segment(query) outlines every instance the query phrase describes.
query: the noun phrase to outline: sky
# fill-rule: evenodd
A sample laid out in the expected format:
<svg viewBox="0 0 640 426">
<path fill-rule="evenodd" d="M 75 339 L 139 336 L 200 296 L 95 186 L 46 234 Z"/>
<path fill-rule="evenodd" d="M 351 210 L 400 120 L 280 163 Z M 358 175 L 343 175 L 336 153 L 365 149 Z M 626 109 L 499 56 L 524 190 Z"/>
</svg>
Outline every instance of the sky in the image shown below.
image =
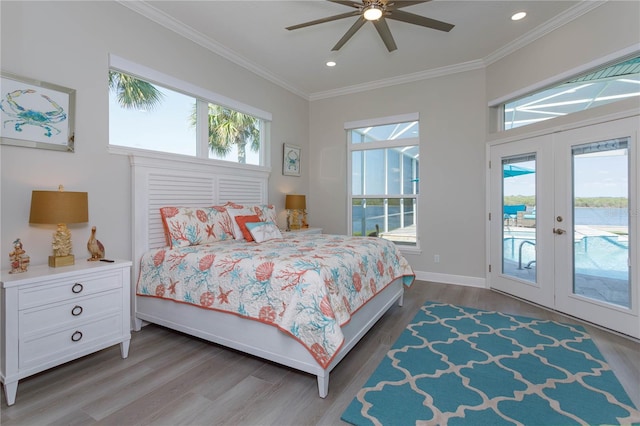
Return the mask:
<svg viewBox="0 0 640 426">
<path fill-rule="evenodd" d="M 134 110 L 121 108 L 117 103 L 114 93 L 110 90 L 109 97 L 109 144 L 196 156 L 196 130 L 190 123 L 195 98 L 156 86 L 165 96 L 157 107 L 153 110 Z M 247 149 L 247 164 L 259 164 L 259 154 Z M 226 158 L 230 161 L 237 161 L 237 149 L 233 150 Z"/>
<path fill-rule="evenodd" d="M 576 159 L 574 167 L 575 197 L 628 197 L 628 184 L 627 180 L 628 170 L 628 161 L 627 150 L 616 150 L 618 151 L 603 152 L 598 155 L 593 154 L 583 155 Z M 504 181 L 504 195 L 535 195 L 535 173 L 505 178 Z M 536 169 L 533 161 L 526 162 L 516 164 L 530 169 Z"/>
</svg>

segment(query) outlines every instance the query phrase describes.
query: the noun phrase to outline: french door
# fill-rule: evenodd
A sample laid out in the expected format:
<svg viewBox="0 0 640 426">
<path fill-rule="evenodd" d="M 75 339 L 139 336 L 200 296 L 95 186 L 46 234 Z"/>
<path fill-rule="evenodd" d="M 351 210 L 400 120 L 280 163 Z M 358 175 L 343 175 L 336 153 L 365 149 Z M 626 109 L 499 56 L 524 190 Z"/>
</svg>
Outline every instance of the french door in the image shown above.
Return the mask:
<svg viewBox="0 0 640 426">
<path fill-rule="evenodd" d="M 638 211 L 637 138 L 640 120 L 635 117 L 496 145 L 490 147 L 490 262 L 489 285 L 493 288 L 634 337 L 640 337 L 638 278 L 637 269 L 640 257 L 637 248 Z"/>
</svg>

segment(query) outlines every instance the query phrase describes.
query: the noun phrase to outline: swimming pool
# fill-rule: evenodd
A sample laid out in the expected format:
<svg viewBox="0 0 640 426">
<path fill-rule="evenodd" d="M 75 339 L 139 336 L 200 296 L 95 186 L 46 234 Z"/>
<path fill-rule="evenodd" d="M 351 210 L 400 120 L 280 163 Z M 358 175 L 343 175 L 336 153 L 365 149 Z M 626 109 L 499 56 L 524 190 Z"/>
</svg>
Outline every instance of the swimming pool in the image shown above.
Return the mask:
<svg viewBox="0 0 640 426">
<path fill-rule="evenodd" d="M 629 268 L 628 263 L 629 253 L 628 240 L 624 237 L 620 237 L 613 235 L 605 235 L 587 236 L 581 235 L 576 238 L 574 246 L 575 273 L 624 280 L 629 280 Z M 531 268 L 535 267 L 536 251 L 536 232 L 517 231 L 509 232 L 505 230 L 503 238 L 503 255 L 505 261 L 518 263 L 518 268 L 525 268 L 528 264 Z"/>
</svg>

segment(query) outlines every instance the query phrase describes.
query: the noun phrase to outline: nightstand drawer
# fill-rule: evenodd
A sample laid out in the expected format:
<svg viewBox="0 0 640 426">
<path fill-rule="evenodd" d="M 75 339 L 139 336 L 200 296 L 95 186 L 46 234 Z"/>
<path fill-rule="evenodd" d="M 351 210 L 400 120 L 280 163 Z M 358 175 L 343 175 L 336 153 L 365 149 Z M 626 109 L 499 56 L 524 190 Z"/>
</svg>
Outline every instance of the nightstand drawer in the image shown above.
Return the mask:
<svg viewBox="0 0 640 426">
<path fill-rule="evenodd" d="M 49 304 L 23 310 L 19 312 L 19 330 L 21 335 L 25 335 L 31 333 L 52 328 L 59 329 L 67 326 L 77 326 L 89 319 L 111 312 L 122 312 L 122 289 L 116 289 L 80 298 L 67 302 L 61 302 L 57 304 Z"/>
<path fill-rule="evenodd" d="M 28 271 L 18 274 L 2 271 L 0 282 L 0 375 L 7 404 L 12 406 L 15 402 L 19 380 L 53 367 L 114 345 L 119 344 L 121 358 L 127 358 L 131 336 L 130 331 L 131 261 L 115 260 L 111 262 L 80 261 L 73 265 L 58 267 L 43 265 L 31 266 Z"/>
<path fill-rule="evenodd" d="M 85 275 L 76 277 L 71 280 L 67 278 L 49 282 L 44 285 L 34 285 L 19 289 L 18 300 L 18 309 L 21 310 L 61 301 L 77 299 L 78 298 L 111 289 L 122 288 L 121 274 L 116 271 L 99 274 Z"/>
<path fill-rule="evenodd" d="M 39 336 L 32 334 L 32 338 L 24 336 L 19 341 L 19 369 L 52 361 L 65 355 L 81 352 L 84 346 L 89 346 L 99 344 L 111 338 L 116 340 L 122 333 L 122 312 L 115 312 L 114 314 L 75 326 L 71 326 L 53 333 Z"/>
</svg>

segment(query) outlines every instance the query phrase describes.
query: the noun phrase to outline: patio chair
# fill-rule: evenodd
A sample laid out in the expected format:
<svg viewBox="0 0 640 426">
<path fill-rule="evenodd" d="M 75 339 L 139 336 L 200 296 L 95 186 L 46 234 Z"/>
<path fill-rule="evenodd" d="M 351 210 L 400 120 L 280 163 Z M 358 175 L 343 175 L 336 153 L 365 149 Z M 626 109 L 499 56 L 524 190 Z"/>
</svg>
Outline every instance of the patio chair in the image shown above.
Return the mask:
<svg viewBox="0 0 640 426">
<path fill-rule="evenodd" d="M 517 216 L 519 212 L 526 212 L 526 205 L 503 205 L 503 220 L 505 226 L 516 225 L 517 223 Z"/>
<path fill-rule="evenodd" d="M 536 211 L 534 210 L 530 212 L 522 211 L 518 211 L 516 219 L 516 226 L 521 227 L 535 227 L 536 223 Z"/>
</svg>

